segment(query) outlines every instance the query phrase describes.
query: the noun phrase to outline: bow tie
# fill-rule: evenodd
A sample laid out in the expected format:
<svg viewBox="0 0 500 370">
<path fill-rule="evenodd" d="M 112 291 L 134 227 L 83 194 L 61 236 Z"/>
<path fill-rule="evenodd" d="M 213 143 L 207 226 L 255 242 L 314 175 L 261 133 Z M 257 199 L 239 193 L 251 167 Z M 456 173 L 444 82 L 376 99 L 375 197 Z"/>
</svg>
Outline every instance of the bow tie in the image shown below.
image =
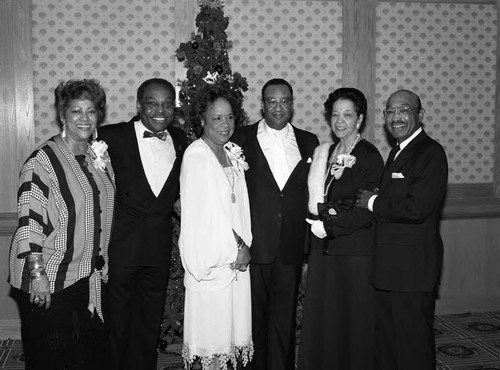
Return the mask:
<svg viewBox="0 0 500 370">
<path fill-rule="evenodd" d="M 145 130 L 143 134 L 143 138 L 150 138 L 155 137 L 163 141 L 165 141 L 168 135 L 168 133 L 164 131 L 160 132 L 153 132 Z"/>
</svg>

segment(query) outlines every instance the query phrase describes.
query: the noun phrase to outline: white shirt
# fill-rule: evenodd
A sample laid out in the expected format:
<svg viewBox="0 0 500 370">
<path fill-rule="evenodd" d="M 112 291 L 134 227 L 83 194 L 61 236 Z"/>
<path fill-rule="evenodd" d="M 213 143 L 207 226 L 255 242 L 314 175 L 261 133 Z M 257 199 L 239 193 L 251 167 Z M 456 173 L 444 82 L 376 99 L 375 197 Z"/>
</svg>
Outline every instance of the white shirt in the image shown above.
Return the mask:
<svg viewBox="0 0 500 370">
<path fill-rule="evenodd" d="M 147 138 L 143 138 L 144 131 L 149 131 L 140 120 L 134 123 L 139 151 L 144 171 L 149 184 L 153 193 L 158 196 L 164 185 L 171 171 L 176 158 L 176 154 L 173 141 L 170 135 L 167 135 L 166 140 L 163 141 L 155 137 Z"/>
<path fill-rule="evenodd" d="M 283 188 L 288 178 L 298 163 L 301 159 L 301 155 L 297 144 L 295 134 L 293 128 L 289 123 L 281 130 L 271 129 L 263 118 L 260 122 L 258 127 L 257 138 L 261 148 L 271 169 L 272 173 L 281 189 Z M 284 147 L 285 155 L 284 157 L 277 155 L 275 149 L 277 136 L 282 142 Z M 283 171 L 285 172 L 285 181 L 280 183 L 278 172 Z"/>
<path fill-rule="evenodd" d="M 422 132 L 422 127 L 419 127 L 411 136 L 399 144 L 400 149 L 399 150 L 395 155 L 393 160 L 395 160 L 397 157 L 406 146 L 421 132 Z M 367 206 L 369 211 L 373 212 L 373 206 L 374 202 L 378 195 L 373 195 L 368 201 L 368 202 Z"/>
<path fill-rule="evenodd" d="M 399 151 L 395 154 L 394 159 L 395 160 L 404 148 L 421 132 L 422 132 L 422 127 L 419 127 L 411 136 L 399 144 Z"/>
</svg>

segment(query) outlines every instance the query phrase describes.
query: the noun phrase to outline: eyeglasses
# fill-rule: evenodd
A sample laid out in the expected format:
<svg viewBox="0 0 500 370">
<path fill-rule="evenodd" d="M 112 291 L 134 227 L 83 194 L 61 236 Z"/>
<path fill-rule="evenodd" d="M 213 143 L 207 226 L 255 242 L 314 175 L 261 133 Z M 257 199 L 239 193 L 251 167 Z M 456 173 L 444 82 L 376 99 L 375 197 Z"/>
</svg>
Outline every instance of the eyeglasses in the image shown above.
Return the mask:
<svg viewBox="0 0 500 370">
<path fill-rule="evenodd" d="M 405 106 L 401 107 L 392 107 L 384 110 L 383 112 L 385 116 L 393 116 L 396 114 L 404 116 L 408 116 L 411 111 L 418 109 L 421 109 L 418 107 L 414 107 Z"/>
<path fill-rule="evenodd" d="M 165 110 L 169 110 L 173 108 L 174 108 L 175 104 L 174 102 L 166 101 L 162 103 L 160 103 L 156 101 L 148 101 L 144 102 L 144 104 L 145 107 L 150 110 L 157 110 L 161 107 L 160 106 Z"/>
<path fill-rule="evenodd" d="M 288 109 L 291 107 L 292 101 L 293 100 L 287 99 L 270 99 L 264 101 L 265 105 L 270 109 L 274 109 L 277 108 L 278 104 L 284 109 Z"/>
</svg>

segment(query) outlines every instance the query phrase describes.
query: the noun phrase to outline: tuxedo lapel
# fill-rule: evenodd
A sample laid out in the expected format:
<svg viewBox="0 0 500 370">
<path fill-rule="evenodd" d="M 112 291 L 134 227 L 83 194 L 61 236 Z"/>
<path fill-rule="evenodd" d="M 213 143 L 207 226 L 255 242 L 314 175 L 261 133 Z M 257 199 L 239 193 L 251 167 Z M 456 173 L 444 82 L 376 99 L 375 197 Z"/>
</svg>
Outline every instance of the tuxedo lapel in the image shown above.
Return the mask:
<svg viewBox="0 0 500 370">
<path fill-rule="evenodd" d="M 150 186 L 143 166 L 136 135 L 135 126 L 134 122 L 139 118 L 135 116 L 131 121 L 127 123 L 127 128 L 124 132 L 124 145 L 122 150 L 127 153 L 127 159 L 137 170 L 132 172 L 136 174 L 135 178 L 129 180 L 138 182 L 146 188 L 153 198 L 156 198 Z"/>
<path fill-rule="evenodd" d="M 307 162 L 309 158 L 312 158 L 308 152 L 307 148 L 304 145 L 303 133 L 293 127 L 297 145 L 301 156 L 301 160 L 300 160 L 292 171 L 284 188 L 286 188 L 289 183 L 293 183 L 296 178 L 302 178 L 302 171 L 308 171 L 309 167 Z"/>
<path fill-rule="evenodd" d="M 279 189 L 269 164 L 263 152 L 258 140 L 257 135 L 257 130 L 258 124 L 255 124 L 255 129 L 250 138 L 247 144 L 247 148 L 248 148 L 245 152 L 245 156 L 247 157 L 248 163 L 253 165 L 255 172 L 263 175 L 266 180 L 274 184 L 275 187 Z"/>
<path fill-rule="evenodd" d="M 180 139 L 174 130 L 169 127 L 168 126 L 167 130 L 171 136 L 174 147 L 176 153 L 176 157 L 173 164 L 172 168 L 159 194 L 157 199 L 160 199 L 165 192 L 166 194 L 171 187 L 171 182 L 175 179 L 174 181 L 178 181 L 181 162 L 184 149 L 185 149 Z"/>
</svg>

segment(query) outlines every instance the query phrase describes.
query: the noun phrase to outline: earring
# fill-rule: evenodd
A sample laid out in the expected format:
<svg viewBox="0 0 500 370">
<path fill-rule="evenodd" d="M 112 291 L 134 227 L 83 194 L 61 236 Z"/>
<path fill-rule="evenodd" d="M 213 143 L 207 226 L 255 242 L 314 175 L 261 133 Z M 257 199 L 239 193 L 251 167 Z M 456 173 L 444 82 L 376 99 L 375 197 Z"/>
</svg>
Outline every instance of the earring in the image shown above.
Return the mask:
<svg viewBox="0 0 500 370">
<path fill-rule="evenodd" d="M 66 136 L 66 126 L 67 125 L 63 124 L 63 128 L 62 130 L 61 137 L 64 139 Z"/>
<path fill-rule="evenodd" d="M 92 134 L 92 141 L 96 141 L 98 137 L 97 127 L 96 127 Z"/>
</svg>

